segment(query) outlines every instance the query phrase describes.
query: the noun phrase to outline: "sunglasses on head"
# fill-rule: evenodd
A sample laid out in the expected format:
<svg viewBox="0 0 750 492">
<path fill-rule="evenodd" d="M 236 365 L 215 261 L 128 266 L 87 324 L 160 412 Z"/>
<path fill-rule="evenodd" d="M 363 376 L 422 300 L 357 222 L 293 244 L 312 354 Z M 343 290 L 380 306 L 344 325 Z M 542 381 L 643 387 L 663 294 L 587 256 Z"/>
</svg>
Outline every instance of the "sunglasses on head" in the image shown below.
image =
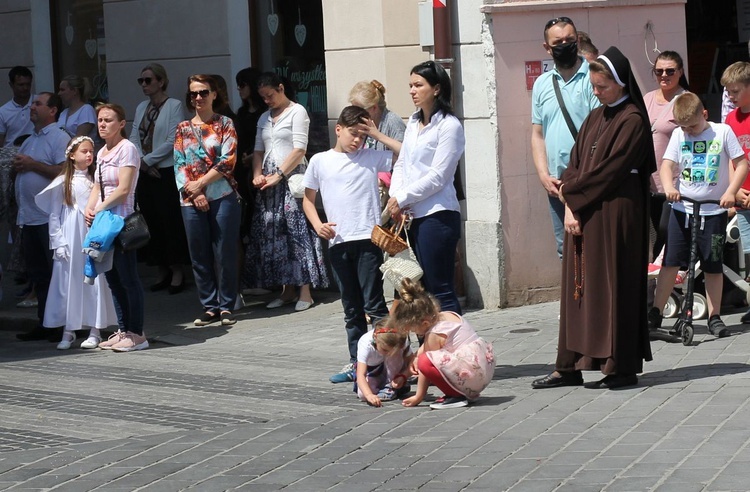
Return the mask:
<svg viewBox="0 0 750 492">
<path fill-rule="evenodd" d="M 668 76 L 672 76 L 676 73 L 676 69 L 674 68 L 660 69 L 662 68 L 655 68 L 653 71 L 655 75 L 660 76 L 661 76 L 665 74 Z"/>
<path fill-rule="evenodd" d="M 137 81 L 139 85 L 143 85 L 145 83 L 146 85 L 150 85 L 152 83 L 153 79 L 152 77 L 140 77 L 142 78 L 138 78 Z"/>
<path fill-rule="evenodd" d="M 205 99 L 209 95 L 211 91 L 209 90 L 203 89 L 205 90 L 195 91 L 189 91 L 189 95 L 191 99 L 195 99 L 199 96 Z"/>
<path fill-rule="evenodd" d="M 573 24 L 573 22 L 569 17 L 561 16 L 563 17 L 558 17 L 550 20 L 546 23 L 545 27 L 545 31 L 547 30 L 558 23 L 562 22 L 568 24 Z"/>
</svg>

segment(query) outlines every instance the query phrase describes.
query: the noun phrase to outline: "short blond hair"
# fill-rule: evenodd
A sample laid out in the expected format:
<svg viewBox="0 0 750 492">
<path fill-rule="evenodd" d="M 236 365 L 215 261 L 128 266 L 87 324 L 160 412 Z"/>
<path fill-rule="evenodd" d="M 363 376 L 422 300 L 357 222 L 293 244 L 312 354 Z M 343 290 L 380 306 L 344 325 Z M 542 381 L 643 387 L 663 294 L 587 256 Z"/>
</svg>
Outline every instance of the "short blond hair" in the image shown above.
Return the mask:
<svg viewBox="0 0 750 492">
<path fill-rule="evenodd" d="M 691 92 L 684 92 L 674 100 L 673 111 L 673 118 L 676 123 L 681 124 L 689 122 L 694 117 L 701 114 L 704 109 L 704 106 L 700 98 L 695 94 Z"/>
<path fill-rule="evenodd" d="M 725 86 L 732 84 L 740 83 L 744 85 L 750 84 L 750 62 L 735 62 L 726 68 L 723 73 L 720 81 L 721 85 Z"/>
</svg>

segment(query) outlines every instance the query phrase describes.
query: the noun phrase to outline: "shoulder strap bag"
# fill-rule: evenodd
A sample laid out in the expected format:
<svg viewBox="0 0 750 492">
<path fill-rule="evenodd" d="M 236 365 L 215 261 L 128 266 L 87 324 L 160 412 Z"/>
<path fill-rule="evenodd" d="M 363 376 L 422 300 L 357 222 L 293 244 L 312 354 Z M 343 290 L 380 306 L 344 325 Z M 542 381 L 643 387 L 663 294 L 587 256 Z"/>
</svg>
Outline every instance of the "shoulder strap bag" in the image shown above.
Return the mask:
<svg viewBox="0 0 750 492">
<path fill-rule="evenodd" d="M 553 85 L 556 97 L 564 118 L 569 129 L 572 135 L 574 140 L 577 138 L 578 131 L 575 126 L 569 113 L 565 105 L 561 92 L 557 78 L 553 75 L 552 77 L 553 81 Z"/>
<path fill-rule="evenodd" d="M 136 202 L 134 212 L 124 219 L 124 225 L 117 237 L 118 244 L 125 251 L 136 250 L 146 245 L 150 240 L 150 233 L 145 218 L 139 210 Z M 103 203 L 105 197 L 101 167 L 101 163 L 97 163 L 99 174 L 99 178 L 101 198 Z"/>
</svg>

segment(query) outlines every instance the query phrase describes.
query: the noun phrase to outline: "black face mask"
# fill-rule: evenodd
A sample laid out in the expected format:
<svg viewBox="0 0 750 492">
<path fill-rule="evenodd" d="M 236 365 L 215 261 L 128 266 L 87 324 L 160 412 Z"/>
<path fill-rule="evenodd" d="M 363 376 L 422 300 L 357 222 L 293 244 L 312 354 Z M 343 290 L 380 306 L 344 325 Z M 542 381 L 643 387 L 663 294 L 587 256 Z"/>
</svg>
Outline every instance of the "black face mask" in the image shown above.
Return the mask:
<svg viewBox="0 0 750 492">
<path fill-rule="evenodd" d="M 558 68 L 569 69 L 575 65 L 578 59 L 578 46 L 576 41 L 571 42 L 558 45 L 551 47 L 552 55 L 556 65 Z"/>
</svg>

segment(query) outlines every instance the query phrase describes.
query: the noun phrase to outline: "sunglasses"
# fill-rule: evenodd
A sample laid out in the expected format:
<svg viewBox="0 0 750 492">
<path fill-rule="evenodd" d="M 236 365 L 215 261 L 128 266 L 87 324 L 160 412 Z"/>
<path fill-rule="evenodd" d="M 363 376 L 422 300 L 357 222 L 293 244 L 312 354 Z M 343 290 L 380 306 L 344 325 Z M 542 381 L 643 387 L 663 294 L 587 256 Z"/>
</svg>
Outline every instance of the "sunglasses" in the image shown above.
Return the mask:
<svg viewBox="0 0 750 492">
<path fill-rule="evenodd" d="M 675 74 L 677 69 L 673 68 L 662 69 L 660 68 L 655 68 L 653 71 L 656 76 L 661 76 L 665 74 L 668 76 L 672 76 Z"/>
<path fill-rule="evenodd" d="M 189 95 L 191 99 L 195 99 L 199 96 L 204 99 L 207 98 L 211 91 L 207 90 L 203 89 L 205 90 L 195 91 L 189 91 Z"/>
<path fill-rule="evenodd" d="M 143 85 L 145 83 L 146 85 L 150 85 L 152 83 L 153 79 L 152 77 L 140 77 L 142 78 L 138 78 L 137 81 L 139 85 Z"/>
<path fill-rule="evenodd" d="M 561 16 L 563 17 L 558 17 L 550 20 L 546 23 L 545 27 L 545 31 L 549 29 L 558 23 L 562 22 L 568 24 L 573 24 L 573 22 L 569 17 Z"/>
</svg>

